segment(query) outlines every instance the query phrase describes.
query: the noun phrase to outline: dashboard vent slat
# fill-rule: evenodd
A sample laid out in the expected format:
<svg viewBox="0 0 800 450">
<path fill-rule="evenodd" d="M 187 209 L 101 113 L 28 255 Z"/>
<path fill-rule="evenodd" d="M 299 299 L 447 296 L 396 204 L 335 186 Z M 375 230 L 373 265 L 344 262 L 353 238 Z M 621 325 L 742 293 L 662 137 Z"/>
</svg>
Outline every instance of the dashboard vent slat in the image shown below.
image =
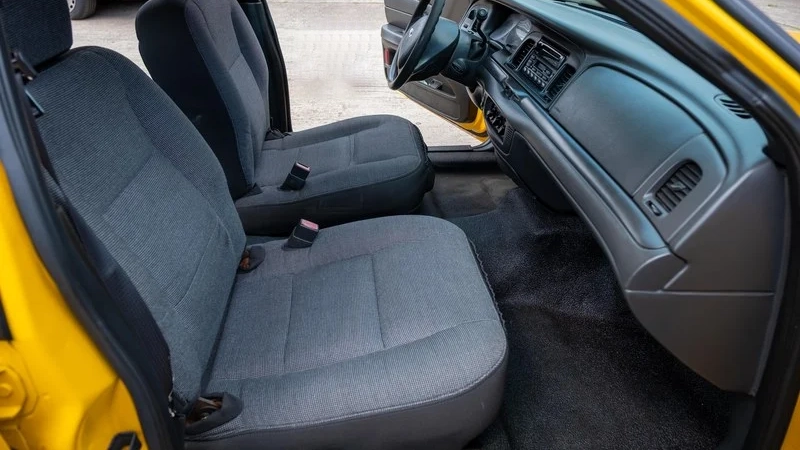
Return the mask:
<svg viewBox="0 0 800 450">
<path fill-rule="evenodd" d="M 717 103 L 729 110 L 733 114 L 743 119 L 751 119 L 752 115 L 743 107 L 737 102 L 729 97 L 725 95 L 718 95 L 715 99 Z"/>
<path fill-rule="evenodd" d="M 566 65 L 564 67 L 557 77 L 553 82 L 549 90 L 548 98 L 555 99 L 558 95 L 564 88 L 569 82 L 575 74 L 576 70 L 572 66 Z"/>
<path fill-rule="evenodd" d="M 655 193 L 655 199 L 659 204 L 667 213 L 675 209 L 678 205 L 700 182 L 702 178 L 702 169 L 694 161 L 689 161 L 684 163 L 676 170 L 672 174 Z"/>
<path fill-rule="evenodd" d="M 516 53 L 515 53 L 511 62 L 511 66 L 515 69 L 517 69 L 527 57 L 533 49 L 535 44 L 533 40 L 526 40 L 521 44 Z"/>
</svg>

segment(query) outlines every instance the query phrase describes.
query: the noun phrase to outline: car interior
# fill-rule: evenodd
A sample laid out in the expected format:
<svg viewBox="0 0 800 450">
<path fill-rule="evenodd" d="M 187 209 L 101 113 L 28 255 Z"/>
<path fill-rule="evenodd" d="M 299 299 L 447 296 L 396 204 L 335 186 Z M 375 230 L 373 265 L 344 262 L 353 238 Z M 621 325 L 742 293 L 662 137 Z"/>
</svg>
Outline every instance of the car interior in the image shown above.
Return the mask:
<svg viewBox="0 0 800 450">
<path fill-rule="evenodd" d="M 186 448 L 295 449 L 425 449 L 720 448 L 751 417 L 777 317 L 789 230 L 786 175 L 773 158 L 766 132 L 743 106 L 597 2 L 549 0 L 385 0 L 387 24 L 375 34 L 382 41 L 387 85 L 460 125 L 485 116 L 487 141 L 475 147 L 427 147 L 415 124 L 396 116 L 364 116 L 294 133 L 290 128 L 282 62 L 267 5 L 255 0 L 149 0 L 141 7 L 134 24 L 148 75 L 122 55 L 100 47 L 73 48 L 69 11 L 64 0 L 6 0 L 0 4 L 0 23 L 28 104 L 46 190 L 114 300 L 160 377 L 171 414 L 181 417 Z"/>
</svg>

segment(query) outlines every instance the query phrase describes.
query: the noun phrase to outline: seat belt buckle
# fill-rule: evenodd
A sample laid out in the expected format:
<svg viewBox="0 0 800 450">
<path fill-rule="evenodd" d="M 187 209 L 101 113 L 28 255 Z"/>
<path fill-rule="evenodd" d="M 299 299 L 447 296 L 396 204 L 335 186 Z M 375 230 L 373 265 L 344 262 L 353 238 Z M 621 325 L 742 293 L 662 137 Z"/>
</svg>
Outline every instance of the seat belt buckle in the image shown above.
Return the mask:
<svg viewBox="0 0 800 450">
<path fill-rule="evenodd" d="M 286 244 L 288 248 L 306 248 L 311 247 L 319 232 L 319 225 L 313 222 L 303 219 L 302 218 L 296 227 L 293 230 Z"/>
<path fill-rule="evenodd" d="M 281 190 L 299 190 L 303 188 L 311 170 L 310 167 L 296 161 L 290 172 L 284 182 L 280 187 Z"/>
</svg>

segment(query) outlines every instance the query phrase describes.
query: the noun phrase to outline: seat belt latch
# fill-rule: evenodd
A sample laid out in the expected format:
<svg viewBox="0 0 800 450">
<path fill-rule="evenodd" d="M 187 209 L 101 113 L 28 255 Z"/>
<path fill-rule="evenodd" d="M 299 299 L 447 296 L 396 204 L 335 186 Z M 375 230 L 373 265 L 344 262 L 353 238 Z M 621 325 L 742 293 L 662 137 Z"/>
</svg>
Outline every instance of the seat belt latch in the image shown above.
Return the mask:
<svg viewBox="0 0 800 450">
<path fill-rule="evenodd" d="M 311 170 L 310 167 L 296 161 L 295 163 L 280 189 L 283 190 L 299 190 L 303 188 Z"/>
<path fill-rule="evenodd" d="M 293 230 L 287 242 L 287 248 L 306 248 L 311 247 L 319 232 L 319 225 L 313 222 L 303 219 L 302 218 L 296 227 Z"/>
</svg>

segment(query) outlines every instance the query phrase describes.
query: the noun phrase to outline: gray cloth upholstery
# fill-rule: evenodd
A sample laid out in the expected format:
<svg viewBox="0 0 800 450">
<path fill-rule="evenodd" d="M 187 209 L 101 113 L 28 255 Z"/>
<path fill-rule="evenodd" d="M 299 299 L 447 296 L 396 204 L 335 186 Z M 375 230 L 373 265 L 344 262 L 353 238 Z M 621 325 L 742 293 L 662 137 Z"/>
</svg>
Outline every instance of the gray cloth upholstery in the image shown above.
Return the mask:
<svg viewBox="0 0 800 450">
<path fill-rule="evenodd" d="M 208 389 L 229 392 L 247 400 L 241 417 L 198 438 L 202 440 L 230 439 L 231 448 L 258 448 L 257 443 L 271 443 L 270 448 L 316 448 L 326 442 L 333 448 L 405 448 L 420 437 L 422 448 L 437 448 L 437 443 L 447 443 L 446 449 L 466 444 L 476 430 L 486 427 L 485 418 L 470 408 L 468 416 L 448 417 L 457 413 L 450 406 L 440 406 L 434 426 L 418 423 L 413 413 L 402 422 L 409 428 L 393 426 L 392 415 L 404 410 L 446 403 L 462 396 L 462 402 L 491 409 L 500 403 L 506 348 L 505 335 L 493 303 L 464 233 L 451 223 L 424 216 L 405 216 L 367 220 L 323 230 L 311 248 L 290 250 L 281 241 L 265 243 L 266 259 L 256 271 L 238 276 Z M 290 433 L 295 430 L 329 426 L 324 442 L 312 434 Z M 412 431 L 427 426 L 433 428 L 422 437 Z M 361 423 L 357 430 L 347 429 L 349 421 Z M 492 386 L 487 393 L 479 385 Z"/>
<path fill-rule="evenodd" d="M 210 362 L 215 341 L 245 242 L 243 230 L 226 189 L 222 170 L 196 130 L 157 86 L 131 62 L 116 53 L 101 48 L 84 48 L 74 51 L 57 64 L 41 72 L 27 87 L 46 112 L 37 122 L 65 195 L 124 270 L 150 308 L 171 349 L 176 390 L 186 398 L 195 398 L 200 392 L 203 373 Z"/>
<path fill-rule="evenodd" d="M 420 205 L 423 195 L 433 186 L 433 172 L 427 158 L 426 148 L 418 129 L 408 121 L 396 117 L 382 116 L 357 118 L 266 141 L 269 129 L 269 74 L 266 60 L 251 25 L 235 0 L 150 0 L 140 10 L 136 23 L 140 52 L 153 78 L 174 100 L 200 131 L 222 164 L 232 196 L 236 199 L 245 229 L 250 234 L 287 234 L 301 217 L 326 225 L 383 215 L 411 213 Z M 277 190 L 296 161 L 312 167 L 308 186 L 297 192 L 282 192 Z"/>
<path fill-rule="evenodd" d="M 225 392 L 240 397 L 244 409 L 232 421 L 191 437 L 190 444 L 200 448 L 309 448 L 459 449 L 484 429 L 497 413 L 502 395 L 506 358 L 505 333 L 466 236 L 453 224 L 428 217 L 392 217 L 354 223 L 322 230 L 312 248 L 288 250 L 282 241 L 264 242 L 265 260 L 250 274 L 236 274 L 247 241 L 219 163 L 198 132 L 170 99 L 135 65 L 117 53 L 99 48 L 80 48 L 43 63 L 37 78 L 26 87 L 46 112 L 36 120 L 56 175 L 50 187 L 72 205 L 71 211 L 101 243 L 142 298 L 169 346 L 175 391 L 190 401 L 203 394 Z M 0 7 L 0 19 L 4 24 L 29 8 L 69 21 L 66 10 L 47 0 L 6 0 Z M 60 32 L 43 25 L 29 24 L 42 34 Z"/>
<path fill-rule="evenodd" d="M 17 0 L 1 0 L 0 4 L 4 13 L 3 26 L 10 48 L 23 54 L 27 61 L 34 66 L 61 54 L 69 50 L 73 43 L 72 36 L 71 22 L 63 20 L 64 15 L 69 13 L 67 2 L 62 0 L 37 0 L 39 7 L 31 8 L 30 3 Z M 45 28 L 47 32 L 40 32 Z"/>
<path fill-rule="evenodd" d="M 425 148 L 419 130 L 411 123 L 398 117 L 385 115 L 354 118 L 265 142 L 255 176 L 261 193 L 246 196 L 237 200 L 236 205 L 245 228 L 251 233 L 264 234 L 278 233 L 293 228 L 299 216 L 328 225 L 363 218 L 399 213 L 409 213 L 416 209 L 422 197 L 431 187 L 433 182 L 431 168 L 426 155 L 419 150 Z M 278 189 L 296 160 L 313 167 L 303 190 L 287 191 Z M 410 147 L 407 142 L 418 142 Z M 266 223 L 263 217 L 271 217 Z"/>
<path fill-rule="evenodd" d="M 167 92 L 196 126 L 221 160 L 234 198 L 245 194 L 255 182 L 254 168 L 268 130 L 269 78 L 266 61 L 256 37 L 243 11 L 236 1 L 164 0 L 146 2 L 137 15 L 136 28 L 141 54 L 153 79 Z"/>
</svg>

